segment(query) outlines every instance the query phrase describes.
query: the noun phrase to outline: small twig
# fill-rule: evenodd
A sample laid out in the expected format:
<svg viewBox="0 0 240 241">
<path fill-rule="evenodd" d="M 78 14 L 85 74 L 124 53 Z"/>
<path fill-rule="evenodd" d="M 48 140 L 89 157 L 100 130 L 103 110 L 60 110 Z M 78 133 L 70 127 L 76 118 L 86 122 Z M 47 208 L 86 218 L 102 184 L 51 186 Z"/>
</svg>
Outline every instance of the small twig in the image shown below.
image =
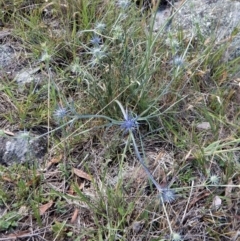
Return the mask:
<svg viewBox="0 0 240 241">
<path fill-rule="evenodd" d="M 190 201 L 191 198 L 194 185 L 194 181 L 192 181 L 192 183 L 190 193 L 186 207 L 184 211 L 184 213 L 182 218 L 181 223 L 182 224 L 185 218 L 187 211 Z"/>
</svg>

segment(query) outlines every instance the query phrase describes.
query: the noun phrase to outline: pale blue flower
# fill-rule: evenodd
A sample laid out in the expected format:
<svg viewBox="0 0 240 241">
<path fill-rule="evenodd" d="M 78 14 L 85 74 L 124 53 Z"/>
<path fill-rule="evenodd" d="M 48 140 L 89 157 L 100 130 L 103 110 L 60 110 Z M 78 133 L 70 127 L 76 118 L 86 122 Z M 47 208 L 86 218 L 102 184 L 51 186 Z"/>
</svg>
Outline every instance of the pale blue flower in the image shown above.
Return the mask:
<svg viewBox="0 0 240 241">
<path fill-rule="evenodd" d="M 129 6 L 131 2 L 128 0 L 117 0 L 117 6 L 118 6 L 123 9 L 125 9 Z"/>
<path fill-rule="evenodd" d="M 123 38 L 124 32 L 122 27 L 118 25 L 113 29 L 113 38 L 116 39 L 121 40 Z"/>
<path fill-rule="evenodd" d="M 132 117 L 131 115 L 127 115 L 126 113 L 125 119 L 122 123 L 121 125 L 121 129 L 125 130 L 124 131 L 124 133 L 126 133 L 130 131 L 133 131 L 137 129 L 139 124 L 137 121 L 138 117 Z"/>
<path fill-rule="evenodd" d="M 101 43 L 101 38 L 96 35 L 95 36 L 94 35 L 90 41 L 90 43 L 94 45 L 95 46 L 99 46 Z"/>
<path fill-rule="evenodd" d="M 179 233 L 173 232 L 172 235 L 172 241 L 181 241 L 182 239 L 181 235 Z"/>
<path fill-rule="evenodd" d="M 78 57 L 76 57 L 76 59 L 71 63 L 70 68 L 70 69 L 73 73 L 78 74 L 82 73 L 82 69 L 80 65 L 80 61 Z"/>
<path fill-rule="evenodd" d="M 219 177 L 216 175 L 212 175 L 210 178 L 210 180 L 211 184 L 215 185 L 219 184 Z"/>
<path fill-rule="evenodd" d="M 68 112 L 67 108 L 62 107 L 58 107 L 54 112 L 54 113 L 53 115 L 56 120 L 60 120 L 67 116 L 69 111 Z"/>
<path fill-rule="evenodd" d="M 93 66 L 97 64 L 100 64 L 102 60 L 102 59 L 106 57 L 106 53 L 105 52 L 102 48 L 101 46 L 94 46 L 91 50 L 90 52 L 92 55 L 91 65 Z"/>
<path fill-rule="evenodd" d="M 161 193 L 163 201 L 167 203 L 173 203 L 171 202 L 175 201 L 176 197 L 175 192 L 171 189 L 167 188 L 163 188 L 162 191 L 162 193 Z"/>
<path fill-rule="evenodd" d="M 106 26 L 106 24 L 99 22 L 101 23 L 96 23 L 95 26 L 95 30 L 101 33 L 105 30 Z"/>
<path fill-rule="evenodd" d="M 183 57 L 179 56 L 175 56 L 172 61 L 172 63 L 176 66 L 183 66 L 184 65 L 184 61 Z"/>
</svg>

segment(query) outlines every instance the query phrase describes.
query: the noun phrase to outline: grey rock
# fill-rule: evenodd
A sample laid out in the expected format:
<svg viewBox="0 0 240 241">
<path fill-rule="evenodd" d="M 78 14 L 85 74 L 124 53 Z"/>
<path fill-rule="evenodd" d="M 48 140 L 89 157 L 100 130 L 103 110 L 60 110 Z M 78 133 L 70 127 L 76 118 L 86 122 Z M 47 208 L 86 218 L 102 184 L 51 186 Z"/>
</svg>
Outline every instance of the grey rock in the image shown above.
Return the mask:
<svg viewBox="0 0 240 241">
<path fill-rule="evenodd" d="M 13 136 L 8 136 L 4 134 L 1 134 L 0 139 L 0 164 L 2 165 L 9 166 L 15 164 L 13 163 L 20 164 L 25 164 L 23 163 L 32 164 L 38 164 L 43 158 L 47 151 L 47 142 L 45 138 L 43 137 L 38 138 L 36 135 L 32 134 L 29 132 L 20 132 Z"/>
<path fill-rule="evenodd" d="M 0 69 L 2 69 L 6 67 L 10 64 L 11 64 L 12 61 L 14 61 L 16 55 L 14 51 L 11 46 L 10 46 L 6 44 L 2 45 L 0 45 Z"/>
<path fill-rule="evenodd" d="M 40 80 L 40 78 L 36 76 L 36 74 L 40 69 L 40 67 L 38 67 L 34 68 L 23 69 L 18 73 L 17 73 L 14 80 L 20 85 L 21 85 L 35 81 L 35 82 Z"/>
<path fill-rule="evenodd" d="M 185 38 L 192 38 L 196 39 L 199 33 L 206 37 L 215 37 L 215 44 L 220 45 L 231 39 L 226 55 L 226 60 L 231 60 L 240 56 L 240 8 L 240 2 L 235 0 L 186 0 L 184 1 L 176 1 L 173 8 L 164 9 L 164 11 L 160 11 L 156 13 L 153 29 L 155 32 L 165 30 L 163 27 L 167 21 L 171 23 L 169 28 L 167 28 L 168 33 L 175 35 L 179 30 L 183 30 Z"/>
</svg>

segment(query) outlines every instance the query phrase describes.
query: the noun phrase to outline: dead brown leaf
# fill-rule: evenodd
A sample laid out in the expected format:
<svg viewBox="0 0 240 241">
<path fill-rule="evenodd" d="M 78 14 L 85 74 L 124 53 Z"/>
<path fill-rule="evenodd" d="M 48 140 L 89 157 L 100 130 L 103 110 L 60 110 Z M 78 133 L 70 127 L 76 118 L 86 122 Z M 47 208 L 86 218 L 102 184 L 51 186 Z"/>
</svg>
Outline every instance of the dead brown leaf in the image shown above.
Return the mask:
<svg viewBox="0 0 240 241">
<path fill-rule="evenodd" d="M 80 210 L 76 208 L 74 211 L 74 212 L 71 219 L 71 223 L 74 223 L 76 221 L 79 211 Z"/>
<path fill-rule="evenodd" d="M 232 192 L 233 186 L 232 188 L 233 183 L 231 179 L 228 181 L 228 184 L 225 190 L 225 197 L 227 197 L 226 202 L 227 200 L 228 207 L 231 208 L 232 206 L 231 194 Z"/>
<path fill-rule="evenodd" d="M 28 181 L 26 186 L 38 186 L 40 182 L 41 178 L 40 174 L 37 174 L 32 180 Z"/>
<path fill-rule="evenodd" d="M 40 206 L 39 208 L 39 212 L 41 216 L 42 215 L 53 205 L 53 200 L 50 200 L 49 202 L 45 204 Z"/>
<path fill-rule="evenodd" d="M 62 159 L 62 154 L 61 154 L 58 156 L 54 157 L 47 163 L 46 168 L 48 169 L 51 165 L 59 163 Z"/>
<path fill-rule="evenodd" d="M 7 130 L 4 130 L 4 132 L 5 134 L 10 136 L 14 136 L 14 133 Z"/>
<path fill-rule="evenodd" d="M 73 195 L 74 195 L 74 189 L 72 185 L 70 185 L 69 190 L 67 192 L 68 194 Z"/>
<path fill-rule="evenodd" d="M 211 41 L 211 38 L 208 38 L 204 41 L 204 45 L 206 46 L 210 45 L 208 44 L 211 43 L 212 39 Z"/>
<path fill-rule="evenodd" d="M 62 159 L 63 155 L 61 153 L 60 155 L 51 159 L 50 162 L 55 164 L 60 162 Z"/>
<path fill-rule="evenodd" d="M 83 189 L 85 185 L 85 181 L 84 181 L 80 183 L 79 186 L 79 190 L 82 190 Z"/>
<path fill-rule="evenodd" d="M 73 168 L 74 175 L 75 173 L 78 177 L 83 178 L 90 181 L 92 180 L 92 177 L 88 174 L 83 171 L 76 168 Z"/>
<path fill-rule="evenodd" d="M 11 182 L 12 183 L 16 183 L 16 181 L 11 179 L 9 176 L 3 176 L 0 178 L 4 181 Z"/>
<path fill-rule="evenodd" d="M 219 84 L 222 85 L 222 83 L 226 82 L 228 76 L 228 72 L 226 71 L 225 70 L 222 74 L 220 81 L 219 79 Z"/>
</svg>

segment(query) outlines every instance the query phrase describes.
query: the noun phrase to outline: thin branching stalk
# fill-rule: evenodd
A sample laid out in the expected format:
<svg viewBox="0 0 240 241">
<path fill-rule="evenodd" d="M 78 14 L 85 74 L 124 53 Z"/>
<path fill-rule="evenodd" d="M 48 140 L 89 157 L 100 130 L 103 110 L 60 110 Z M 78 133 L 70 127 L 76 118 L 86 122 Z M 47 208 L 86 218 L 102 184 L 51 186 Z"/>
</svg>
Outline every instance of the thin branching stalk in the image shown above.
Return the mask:
<svg viewBox="0 0 240 241">
<path fill-rule="evenodd" d="M 149 170 L 145 164 L 144 161 L 141 156 L 138 149 L 134 136 L 132 132 L 130 132 L 131 139 L 133 144 L 134 149 L 138 159 L 148 176 L 148 177 L 152 182 L 155 186 L 161 195 L 162 192 L 162 188 L 161 187 L 154 178 Z"/>
<path fill-rule="evenodd" d="M 131 130 L 129 133 L 131 138 L 136 155 L 139 161 L 142 166 L 148 177 L 155 186 L 157 189 L 159 193 L 159 197 L 161 201 L 162 206 L 167 220 L 169 228 L 171 235 L 173 234 L 173 230 L 171 224 L 167 210 L 164 201 L 165 203 L 165 201 L 162 194 L 163 194 L 163 190 L 159 184 L 154 178 L 149 170 L 145 164 L 143 159 L 140 154 L 134 137 L 134 135 Z"/>
</svg>

